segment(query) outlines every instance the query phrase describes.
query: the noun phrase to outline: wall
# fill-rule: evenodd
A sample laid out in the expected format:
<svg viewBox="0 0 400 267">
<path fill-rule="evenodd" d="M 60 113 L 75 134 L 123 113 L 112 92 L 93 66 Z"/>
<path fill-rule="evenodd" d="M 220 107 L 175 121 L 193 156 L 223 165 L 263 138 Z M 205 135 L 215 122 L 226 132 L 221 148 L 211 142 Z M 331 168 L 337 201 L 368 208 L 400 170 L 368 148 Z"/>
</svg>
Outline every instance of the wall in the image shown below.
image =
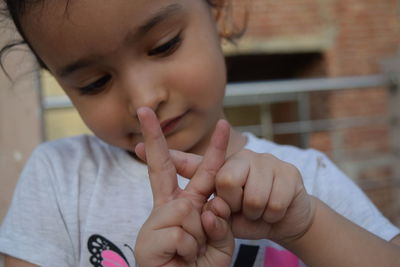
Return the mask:
<svg viewBox="0 0 400 267">
<path fill-rule="evenodd" d="M 3 58 L 3 63 L 5 68 L 11 79 L 7 78 L 4 72 L 0 70 L 0 223 L 4 216 L 8 207 L 17 179 L 25 162 L 36 145 L 42 141 L 41 124 L 41 116 L 37 75 L 34 70 L 35 68 L 32 57 L 27 53 L 21 50 L 15 50 L 14 52 L 6 54 Z M 13 32 L 9 30 L 10 26 L 6 24 L 8 22 L 2 22 L 0 34 L 0 47 L 2 47 L 12 39 L 17 38 Z"/>
<path fill-rule="evenodd" d="M 381 65 L 384 60 L 394 55 L 400 49 L 400 2 L 396 0 L 306 0 L 253 0 L 253 6 L 247 34 L 239 43 L 239 48 L 231 48 L 231 53 L 260 53 L 273 54 L 285 52 L 289 54 L 307 51 L 322 53 L 323 60 L 320 66 L 327 77 L 377 74 L 381 73 Z M 328 132 L 316 132 L 311 134 L 309 142 L 311 146 L 324 151 L 350 176 L 365 190 L 386 216 L 400 225 L 400 202 L 398 196 L 400 192 L 398 172 L 398 167 L 392 142 L 400 142 L 400 139 L 392 138 L 392 126 L 387 124 L 353 128 Z M 356 90 L 332 93 L 315 94 L 311 95 L 312 119 L 388 116 L 391 112 L 390 107 L 391 97 L 387 88 L 370 88 L 362 93 Z M 236 1 L 238 7 L 243 6 L 243 1 Z"/>
</svg>

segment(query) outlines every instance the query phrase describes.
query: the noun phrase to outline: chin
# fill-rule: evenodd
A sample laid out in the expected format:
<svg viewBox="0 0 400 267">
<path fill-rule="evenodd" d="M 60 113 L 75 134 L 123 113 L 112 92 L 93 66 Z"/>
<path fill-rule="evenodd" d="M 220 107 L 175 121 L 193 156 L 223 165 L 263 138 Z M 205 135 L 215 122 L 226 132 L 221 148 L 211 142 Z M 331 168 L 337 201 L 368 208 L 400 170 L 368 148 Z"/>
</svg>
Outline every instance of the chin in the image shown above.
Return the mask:
<svg viewBox="0 0 400 267">
<path fill-rule="evenodd" d="M 205 137 L 201 135 L 197 135 L 186 133 L 188 134 L 177 135 L 172 138 L 169 141 L 167 138 L 168 147 L 171 149 L 177 150 L 189 153 L 199 154 L 204 150 L 202 145 L 202 141 Z"/>
<path fill-rule="evenodd" d="M 102 136 L 98 135 L 96 135 L 97 137 L 106 143 L 111 145 L 133 153 L 135 152 L 134 150 L 136 146 L 141 140 L 135 138 L 130 135 L 129 136 L 125 136 L 121 138 L 115 139 L 117 138 L 103 138 Z"/>
</svg>

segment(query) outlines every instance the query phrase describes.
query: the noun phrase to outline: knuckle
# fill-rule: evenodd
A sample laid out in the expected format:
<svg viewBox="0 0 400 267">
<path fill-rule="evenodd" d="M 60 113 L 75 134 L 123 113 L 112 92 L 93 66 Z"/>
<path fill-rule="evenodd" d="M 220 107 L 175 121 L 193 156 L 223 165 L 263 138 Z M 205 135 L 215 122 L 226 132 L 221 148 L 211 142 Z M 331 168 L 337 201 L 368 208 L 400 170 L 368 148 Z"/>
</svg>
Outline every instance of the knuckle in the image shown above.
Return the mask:
<svg viewBox="0 0 400 267">
<path fill-rule="evenodd" d="M 254 154 L 258 154 L 255 152 L 245 148 L 238 152 L 238 156 L 239 155 L 241 156 L 243 153 L 243 156 L 249 156 Z"/>
<path fill-rule="evenodd" d="M 285 210 L 286 208 L 286 206 L 284 202 L 282 201 L 274 200 L 276 201 L 270 201 L 270 203 L 268 203 L 268 207 L 267 210 L 275 213 L 276 212 L 280 212 Z"/>
<path fill-rule="evenodd" d="M 250 196 L 246 198 L 243 203 L 246 208 L 249 208 L 253 210 L 257 210 L 264 209 L 265 207 L 265 203 L 263 199 L 259 197 L 254 196 Z"/>
<path fill-rule="evenodd" d="M 207 177 L 216 177 L 217 173 L 217 170 L 216 169 L 207 167 L 208 168 L 204 168 L 203 170 L 206 174 Z"/>
<path fill-rule="evenodd" d="M 236 186 L 235 180 L 233 174 L 225 172 L 226 173 L 219 174 L 216 178 L 215 182 L 218 189 L 224 189 L 231 188 Z"/>
<path fill-rule="evenodd" d="M 171 170 L 171 169 L 175 170 L 175 168 L 170 158 L 168 157 L 164 158 L 161 162 L 160 167 L 161 170 Z"/>
<path fill-rule="evenodd" d="M 172 173 L 176 171 L 175 166 L 174 166 L 169 158 L 165 158 L 156 165 L 157 166 L 148 165 L 148 171 L 150 175 L 153 175 L 162 172 Z"/>
<path fill-rule="evenodd" d="M 269 166 L 273 165 L 272 166 L 277 164 L 277 160 L 278 161 L 280 160 L 271 154 L 265 153 L 263 153 L 262 155 L 261 153 L 260 159 L 263 163 L 264 164 L 268 165 Z"/>
<path fill-rule="evenodd" d="M 245 157 L 248 157 L 252 155 L 253 154 L 254 154 L 256 153 L 252 151 L 247 149 L 243 149 L 236 154 L 234 155 L 239 158 Z"/>
<path fill-rule="evenodd" d="M 183 241 L 184 239 L 185 233 L 183 229 L 179 227 L 174 227 L 170 230 L 170 234 L 171 242 L 175 243 L 179 243 Z"/>
<path fill-rule="evenodd" d="M 300 172 L 297 167 L 292 164 L 284 162 L 284 168 L 286 172 L 286 176 L 292 180 L 292 181 L 301 182 L 302 180 L 302 176 Z"/>
<path fill-rule="evenodd" d="M 292 174 L 291 176 L 298 180 L 302 180 L 302 176 L 299 170 L 298 169 L 298 168 L 291 164 L 288 164 L 293 168 L 290 168 Z"/>
<path fill-rule="evenodd" d="M 179 214 L 186 215 L 187 215 L 193 210 L 193 206 L 192 202 L 188 199 L 184 198 L 179 198 L 181 199 L 177 199 L 177 200 L 174 205 L 175 205 L 175 209 L 177 210 Z"/>
<path fill-rule="evenodd" d="M 284 162 L 284 166 L 287 168 L 288 172 L 289 172 L 294 175 L 299 174 L 299 172 L 296 166 L 290 163 L 286 162 Z"/>
<path fill-rule="evenodd" d="M 274 223 L 278 222 L 283 218 L 284 218 L 285 213 L 283 212 L 266 212 L 263 216 L 263 220 L 266 222 L 270 223 Z"/>
</svg>

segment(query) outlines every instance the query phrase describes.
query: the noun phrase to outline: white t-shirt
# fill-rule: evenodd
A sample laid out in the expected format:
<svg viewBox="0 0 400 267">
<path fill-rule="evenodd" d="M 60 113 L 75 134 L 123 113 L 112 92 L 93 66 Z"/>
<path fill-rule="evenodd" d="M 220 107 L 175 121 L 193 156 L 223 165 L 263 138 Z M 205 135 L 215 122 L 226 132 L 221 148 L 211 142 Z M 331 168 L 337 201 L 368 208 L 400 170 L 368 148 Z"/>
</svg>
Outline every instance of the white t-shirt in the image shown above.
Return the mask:
<svg viewBox="0 0 400 267">
<path fill-rule="evenodd" d="M 83 135 L 42 144 L 35 150 L 24 169 L 19 181 L 8 213 L 0 229 L 0 252 L 45 267 L 81 266 L 102 267 L 101 260 L 119 263 L 114 266 L 135 266 L 134 254 L 130 248 L 134 248 L 137 235 L 142 225 L 152 210 L 152 196 L 146 165 L 135 160 L 125 151 L 107 144 L 93 136 Z M 311 149 L 303 150 L 290 146 L 284 146 L 260 139 L 246 133 L 248 140 L 246 148 L 261 153 L 271 153 L 282 160 L 293 164 L 300 170 L 307 191 L 322 200 L 342 215 L 384 239 L 389 240 L 396 236 L 400 231 L 385 218 L 380 213 L 357 186 L 320 152 Z M 231 266 L 299 266 L 303 265 L 295 256 L 269 240 L 236 240 L 235 255 Z M 183 188 L 188 181 L 180 177 L 179 184 Z"/>
</svg>

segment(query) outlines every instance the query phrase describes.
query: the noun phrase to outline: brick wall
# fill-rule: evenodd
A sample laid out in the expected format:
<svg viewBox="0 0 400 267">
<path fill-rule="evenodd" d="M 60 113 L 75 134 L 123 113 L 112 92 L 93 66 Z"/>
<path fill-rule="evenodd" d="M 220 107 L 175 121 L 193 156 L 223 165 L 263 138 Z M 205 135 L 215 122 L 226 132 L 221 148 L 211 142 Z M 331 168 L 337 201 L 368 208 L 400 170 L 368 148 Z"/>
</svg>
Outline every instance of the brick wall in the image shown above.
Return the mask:
<svg viewBox="0 0 400 267">
<path fill-rule="evenodd" d="M 257 0 L 253 0 L 247 35 L 240 41 L 251 48 L 249 44 L 258 43 L 252 47 L 267 54 L 284 52 L 293 53 L 311 50 L 322 53 L 323 58 L 318 74 L 324 73 L 328 77 L 377 74 L 381 73 L 381 64 L 383 60 L 395 54 L 400 49 L 400 3 L 396 0 Z M 398 164 L 394 163 L 391 139 L 391 127 L 387 124 L 345 129 L 329 132 L 317 132 L 310 135 L 310 145 L 325 152 L 365 190 L 386 216 L 400 225 L 399 177 L 394 176 Z M 370 88 L 364 91 L 352 90 L 342 92 L 313 94 L 311 100 L 313 118 L 343 118 L 355 116 L 384 116 L 389 114 L 389 96 L 386 88 Z M 241 18 L 245 0 L 236 0 L 236 18 Z"/>
<path fill-rule="evenodd" d="M 372 0 L 340 0 L 335 2 L 331 10 L 334 16 L 336 35 L 332 47 L 325 51 L 327 72 L 329 76 L 363 75 L 381 73 L 381 64 L 384 59 L 394 55 L 399 48 L 400 40 L 400 23 L 399 2 L 395 0 L 376 1 Z M 399 189 L 398 182 L 399 177 L 394 177 L 394 168 L 398 168 L 393 161 L 390 134 L 390 125 L 379 125 L 368 127 L 353 128 L 332 135 L 340 136 L 339 141 L 343 151 L 335 157 L 339 165 L 357 181 L 382 211 L 386 215 L 396 223 L 400 224 L 400 204 L 398 196 Z M 387 90 L 382 88 L 372 88 L 362 93 L 355 91 L 335 93 L 331 95 L 329 103 L 331 117 L 363 116 L 375 116 L 389 114 L 389 96 Z"/>
<path fill-rule="evenodd" d="M 250 24 L 248 35 L 263 38 L 267 36 L 270 38 L 282 36 L 304 34 L 313 34 L 319 31 L 324 22 L 324 18 L 320 11 L 320 5 L 314 0 L 295 0 L 275 1 L 253 0 L 251 13 Z"/>
</svg>

